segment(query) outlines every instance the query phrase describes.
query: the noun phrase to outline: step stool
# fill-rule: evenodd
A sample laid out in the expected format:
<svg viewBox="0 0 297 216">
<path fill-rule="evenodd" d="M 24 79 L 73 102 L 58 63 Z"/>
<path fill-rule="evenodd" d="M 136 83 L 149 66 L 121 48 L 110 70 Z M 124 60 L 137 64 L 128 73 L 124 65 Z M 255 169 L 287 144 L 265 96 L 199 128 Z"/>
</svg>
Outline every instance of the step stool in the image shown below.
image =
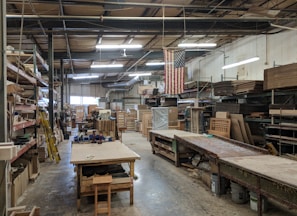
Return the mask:
<svg viewBox="0 0 297 216">
<path fill-rule="evenodd" d="M 95 194 L 95 212 L 94 210 L 95 216 L 96 216 L 99 214 L 108 214 L 108 216 L 110 216 L 111 206 L 111 190 L 112 176 L 110 175 L 106 175 L 104 176 L 97 176 L 93 177 L 93 182 Z M 98 189 L 100 186 L 105 187 L 103 188 L 107 187 L 107 202 L 98 202 Z"/>
</svg>

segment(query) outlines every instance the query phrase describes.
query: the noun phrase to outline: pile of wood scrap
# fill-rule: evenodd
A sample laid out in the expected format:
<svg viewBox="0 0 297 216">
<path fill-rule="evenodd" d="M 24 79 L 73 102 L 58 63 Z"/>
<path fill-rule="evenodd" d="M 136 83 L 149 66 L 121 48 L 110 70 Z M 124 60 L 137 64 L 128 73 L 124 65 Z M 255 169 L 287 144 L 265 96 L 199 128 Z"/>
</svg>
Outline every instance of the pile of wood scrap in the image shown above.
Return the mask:
<svg viewBox="0 0 297 216">
<path fill-rule="evenodd" d="M 213 84 L 214 90 L 214 95 L 217 96 L 231 96 L 246 93 L 259 93 L 263 92 L 263 81 L 251 80 L 235 80 L 233 81 L 226 81 L 218 82 Z"/>
<path fill-rule="evenodd" d="M 292 63 L 294 64 L 290 64 L 278 67 L 267 69 L 264 70 L 264 90 L 268 90 L 280 88 L 292 88 L 297 87 L 297 63 Z"/>
</svg>

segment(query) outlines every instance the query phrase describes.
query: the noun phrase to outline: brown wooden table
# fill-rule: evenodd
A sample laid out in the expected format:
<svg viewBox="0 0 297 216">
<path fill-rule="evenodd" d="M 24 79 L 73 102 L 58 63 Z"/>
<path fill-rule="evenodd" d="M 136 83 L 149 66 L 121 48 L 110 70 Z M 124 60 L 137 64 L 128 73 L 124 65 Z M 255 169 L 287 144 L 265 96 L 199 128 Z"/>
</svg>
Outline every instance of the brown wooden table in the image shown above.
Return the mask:
<svg viewBox="0 0 297 216">
<path fill-rule="evenodd" d="M 140 156 L 118 140 L 113 142 L 105 142 L 101 144 L 73 144 L 70 163 L 71 163 L 77 166 L 77 209 L 80 210 L 80 202 L 81 196 L 85 196 L 94 195 L 94 191 L 86 193 L 81 192 L 82 174 L 82 170 L 84 166 L 93 166 L 108 165 L 117 164 L 128 163 L 130 170 L 129 175 L 126 179 L 122 178 L 113 180 L 112 187 L 112 191 L 119 191 L 130 190 L 130 204 L 133 204 L 133 188 L 134 168 L 134 164 L 136 159 L 140 159 Z"/>
</svg>

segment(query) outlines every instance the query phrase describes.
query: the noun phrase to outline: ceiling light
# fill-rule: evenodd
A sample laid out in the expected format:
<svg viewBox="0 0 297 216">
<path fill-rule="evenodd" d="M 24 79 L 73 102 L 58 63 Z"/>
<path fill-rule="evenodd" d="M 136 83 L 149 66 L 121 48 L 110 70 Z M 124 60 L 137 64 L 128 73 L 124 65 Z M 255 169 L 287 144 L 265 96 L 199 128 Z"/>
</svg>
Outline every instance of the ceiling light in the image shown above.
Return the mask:
<svg viewBox="0 0 297 216">
<path fill-rule="evenodd" d="M 241 65 L 253 62 L 258 61 L 260 58 L 256 56 L 256 57 L 251 58 L 237 62 L 238 63 L 235 63 L 223 66 L 222 69 L 227 69 L 239 66 L 240 65 Z"/>
<path fill-rule="evenodd" d="M 215 47 L 218 45 L 215 43 L 182 43 L 178 44 L 178 47 L 183 48 L 196 48 L 194 47 L 205 48 Z"/>
<path fill-rule="evenodd" d="M 89 67 L 94 68 L 119 68 L 123 67 L 123 64 L 113 64 L 103 65 L 97 64 L 93 64 Z"/>
<path fill-rule="evenodd" d="M 165 62 L 148 62 L 147 61 L 146 66 L 156 66 L 165 65 Z"/>
<path fill-rule="evenodd" d="M 100 76 L 96 75 L 92 75 L 94 76 L 79 76 L 71 77 L 74 79 L 86 79 L 97 78 Z"/>
<path fill-rule="evenodd" d="M 153 74 L 151 73 L 131 73 L 133 74 L 129 74 L 129 76 L 149 76 Z"/>
<path fill-rule="evenodd" d="M 115 45 L 103 45 L 99 44 L 95 46 L 97 47 L 95 48 L 100 49 L 137 49 L 142 48 L 142 45 L 138 44 L 131 44 Z"/>
</svg>

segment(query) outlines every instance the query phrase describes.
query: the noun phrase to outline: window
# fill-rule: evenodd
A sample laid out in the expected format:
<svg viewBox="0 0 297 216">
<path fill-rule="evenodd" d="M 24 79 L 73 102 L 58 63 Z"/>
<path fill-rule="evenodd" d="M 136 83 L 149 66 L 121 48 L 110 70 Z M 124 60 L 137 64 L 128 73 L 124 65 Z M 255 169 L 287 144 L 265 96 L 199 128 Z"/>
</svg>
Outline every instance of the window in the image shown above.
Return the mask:
<svg viewBox="0 0 297 216">
<path fill-rule="evenodd" d="M 97 104 L 97 100 L 96 97 L 88 97 L 74 96 L 70 96 L 70 104 L 73 105 L 84 105 Z"/>
</svg>

